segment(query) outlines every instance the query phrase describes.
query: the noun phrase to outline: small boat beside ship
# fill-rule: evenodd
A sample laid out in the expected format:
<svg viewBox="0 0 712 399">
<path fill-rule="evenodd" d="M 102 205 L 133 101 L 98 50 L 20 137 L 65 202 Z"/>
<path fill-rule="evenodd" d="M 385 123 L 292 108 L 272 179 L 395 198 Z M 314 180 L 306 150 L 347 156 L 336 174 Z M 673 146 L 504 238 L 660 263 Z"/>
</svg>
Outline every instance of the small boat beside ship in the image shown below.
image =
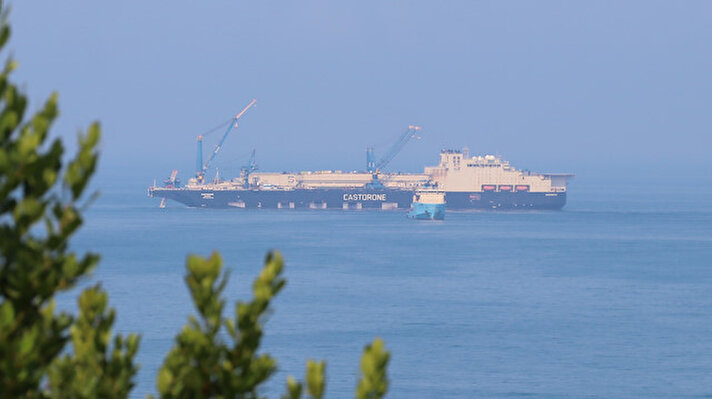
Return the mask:
<svg viewBox="0 0 712 399">
<path fill-rule="evenodd" d="M 428 190 L 420 190 L 415 192 L 411 209 L 408 213 L 409 218 L 421 220 L 443 220 L 445 216 L 446 204 L 444 191 Z"/>
</svg>

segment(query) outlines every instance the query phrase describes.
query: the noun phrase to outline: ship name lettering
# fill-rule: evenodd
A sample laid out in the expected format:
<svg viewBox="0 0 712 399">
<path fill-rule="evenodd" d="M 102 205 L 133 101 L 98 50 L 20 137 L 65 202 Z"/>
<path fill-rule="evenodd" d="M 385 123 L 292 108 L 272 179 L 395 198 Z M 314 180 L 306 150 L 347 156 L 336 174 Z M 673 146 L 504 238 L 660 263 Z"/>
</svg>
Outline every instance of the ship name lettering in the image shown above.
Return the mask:
<svg viewBox="0 0 712 399">
<path fill-rule="evenodd" d="M 357 194 L 343 194 L 343 201 L 386 201 L 387 195 L 385 194 L 365 194 L 359 193 Z"/>
</svg>

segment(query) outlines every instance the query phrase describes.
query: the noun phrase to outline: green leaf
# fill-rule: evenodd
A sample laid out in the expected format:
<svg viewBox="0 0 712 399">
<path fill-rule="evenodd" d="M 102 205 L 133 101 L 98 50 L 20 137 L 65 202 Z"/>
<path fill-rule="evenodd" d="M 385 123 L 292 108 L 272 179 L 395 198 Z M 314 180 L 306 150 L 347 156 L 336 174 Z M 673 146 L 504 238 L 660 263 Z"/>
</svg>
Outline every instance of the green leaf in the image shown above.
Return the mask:
<svg viewBox="0 0 712 399">
<path fill-rule="evenodd" d="M 292 376 L 287 376 L 287 394 L 282 396 L 282 399 L 300 399 L 302 392 L 303 388 L 302 384 L 296 381 Z"/>
<path fill-rule="evenodd" d="M 386 371 L 387 365 L 391 354 L 385 350 L 385 346 L 382 340 L 377 337 L 372 344 L 365 346 L 361 361 L 361 378 L 358 384 L 356 394 L 356 399 L 375 399 L 382 398 L 387 392 L 389 383 L 387 378 Z"/>
<path fill-rule="evenodd" d="M 157 387 L 159 392 L 163 394 L 168 393 L 170 387 L 173 383 L 173 377 L 172 373 L 168 370 L 164 368 L 159 371 L 157 383 Z"/>
<path fill-rule="evenodd" d="M 319 362 L 312 360 L 308 360 L 307 365 L 306 379 L 308 391 L 311 397 L 315 399 L 322 399 L 325 391 L 325 373 L 326 363 L 325 361 Z"/>
</svg>

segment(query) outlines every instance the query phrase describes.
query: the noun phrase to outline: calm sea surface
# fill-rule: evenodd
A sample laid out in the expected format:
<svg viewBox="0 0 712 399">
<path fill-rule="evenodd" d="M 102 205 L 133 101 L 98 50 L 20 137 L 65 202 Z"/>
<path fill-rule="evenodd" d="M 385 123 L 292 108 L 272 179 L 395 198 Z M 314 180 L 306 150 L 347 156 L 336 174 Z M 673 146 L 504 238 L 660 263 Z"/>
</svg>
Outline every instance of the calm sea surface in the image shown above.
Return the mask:
<svg viewBox="0 0 712 399">
<path fill-rule="evenodd" d="M 687 193 L 652 190 L 651 186 L 589 186 L 576 180 L 570 189 L 568 206 L 561 212 L 449 212 L 444 222 L 409 221 L 402 212 L 263 210 L 259 211 L 188 209 L 172 202 L 167 209 L 157 209 L 158 201 L 144 197 L 143 187 L 125 186 L 106 189 L 89 212 L 85 226 L 73 244 L 76 249 L 100 251 L 103 261 L 89 282 L 100 281 L 109 292 L 111 305 L 118 310 L 117 331 L 141 333 L 140 368 L 135 398 L 155 391 L 155 375 L 175 336 L 193 311 L 183 279 L 185 255 L 220 250 L 232 274 L 226 293 L 230 302 L 250 296 L 250 282 L 261 268 L 265 252 L 276 247 L 285 255 L 287 287 L 277 299 L 267 325 L 263 350 L 277 356 L 279 371 L 264 392 L 273 398 L 280 397 L 288 373 L 303 379 L 306 359 L 327 359 L 328 398 L 353 397 L 362 347 L 378 335 L 391 351 L 389 398 L 712 398 L 712 191 L 698 188 Z M 72 294 L 60 297 L 61 308 L 74 309 L 76 297 Z"/>
</svg>

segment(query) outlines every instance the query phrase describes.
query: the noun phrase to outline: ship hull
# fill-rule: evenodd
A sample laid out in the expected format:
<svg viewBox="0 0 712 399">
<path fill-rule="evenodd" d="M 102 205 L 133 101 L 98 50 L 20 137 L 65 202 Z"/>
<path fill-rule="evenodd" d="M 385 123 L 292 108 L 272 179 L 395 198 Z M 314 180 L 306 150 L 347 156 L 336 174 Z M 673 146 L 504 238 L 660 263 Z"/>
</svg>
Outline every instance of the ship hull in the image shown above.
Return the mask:
<svg viewBox="0 0 712 399">
<path fill-rule="evenodd" d="M 485 209 L 506 209 L 515 210 L 538 209 L 558 210 L 564 207 L 566 203 L 566 192 L 545 193 L 537 192 L 446 192 L 446 199 L 448 210 Z"/>
<path fill-rule="evenodd" d="M 412 204 L 412 208 L 409 212 L 407 216 L 413 219 L 424 220 L 443 220 L 445 216 L 445 204 L 440 204 L 420 203 L 416 202 Z"/>
<path fill-rule="evenodd" d="M 414 192 L 409 190 L 384 189 L 379 190 L 339 189 L 254 190 L 223 190 L 172 188 L 152 188 L 149 189 L 149 196 L 176 201 L 190 207 L 208 208 L 271 209 L 359 209 L 405 210 L 410 209 Z M 527 192 L 445 192 L 448 210 L 495 209 L 512 209 L 517 210 L 540 209 L 559 210 L 566 204 L 566 192 L 547 193 Z"/>
</svg>

